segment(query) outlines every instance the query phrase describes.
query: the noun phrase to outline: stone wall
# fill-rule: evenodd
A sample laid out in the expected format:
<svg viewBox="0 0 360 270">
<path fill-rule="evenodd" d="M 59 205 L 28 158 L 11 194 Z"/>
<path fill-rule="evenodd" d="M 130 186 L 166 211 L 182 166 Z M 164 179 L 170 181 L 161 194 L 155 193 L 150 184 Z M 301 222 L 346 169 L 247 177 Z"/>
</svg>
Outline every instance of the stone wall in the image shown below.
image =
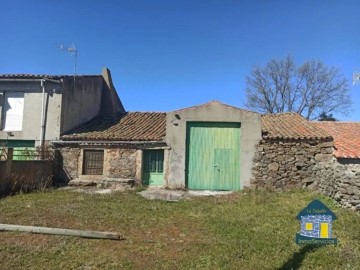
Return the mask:
<svg viewBox="0 0 360 270">
<path fill-rule="evenodd" d="M 304 141 L 298 140 L 263 140 L 258 144 L 254 159 L 252 171 L 253 176 L 251 183 L 251 188 L 263 188 L 273 190 L 284 190 L 294 188 L 313 187 L 315 183 L 312 176 L 314 166 L 319 162 L 327 162 L 333 159 L 333 141 L 315 140 L 308 140 Z"/>
<path fill-rule="evenodd" d="M 311 140 L 304 141 L 272 140 L 262 140 L 257 147 L 252 171 L 253 175 L 251 182 L 251 188 L 261 188 L 280 191 L 295 188 L 309 188 L 320 192 L 335 199 L 340 205 L 349 208 L 360 210 L 360 160 L 337 160 L 333 154 L 334 149 L 332 141 Z"/>
<path fill-rule="evenodd" d="M 360 164 L 342 164 L 335 159 L 337 158 L 333 158 L 332 162 L 320 162 L 314 166 L 313 171 L 313 178 L 315 179 L 316 189 L 322 193 L 333 198 L 341 205 L 347 208 L 351 208 L 353 209 L 360 210 Z"/>
<path fill-rule="evenodd" d="M 119 178 L 132 179 L 136 178 L 137 158 L 137 149 L 127 149 L 111 148 L 105 150 L 106 152 L 104 158 L 104 172 L 105 176 L 115 178 Z"/>
<path fill-rule="evenodd" d="M 77 179 L 79 175 L 78 170 L 80 151 L 80 149 L 78 148 L 65 147 L 60 149 L 55 152 L 55 160 L 56 164 L 55 173 L 55 179 L 58 181 L 64 182 L 66 183 L 73 179 Z"/>
</svg>

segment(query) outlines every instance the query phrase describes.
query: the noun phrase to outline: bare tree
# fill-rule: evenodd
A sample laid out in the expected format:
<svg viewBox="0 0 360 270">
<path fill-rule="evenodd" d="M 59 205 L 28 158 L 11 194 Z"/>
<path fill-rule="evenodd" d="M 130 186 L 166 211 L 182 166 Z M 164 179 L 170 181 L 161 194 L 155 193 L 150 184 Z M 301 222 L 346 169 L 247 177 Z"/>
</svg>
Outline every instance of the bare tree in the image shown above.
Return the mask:
<svg viewBox="0 0 360 270">
<path fill-rule="evenodd" d="M 263 67 L 255 67 L 246 78 L 247 85 L 246 90 L 247 99 L 246 106 L 251 109 L 264 113 L 297 112 L 308 119 L 315 119 L 319 117 L 321 113 L 328 114 L 332 112 L 336 112 L 346 114 L 349 110 L 351 103 L 348 86 L 349 84 L 345 77 L 340 74 L 339 70 L 333 67 L 327 67 L 320 61 L 313 60 L 307 61 L 300 66 L 296 66 L 293 58 L 288 56 L 284 59 L 278 60 L 274 59 L 270 61 Z"/>
</svg>

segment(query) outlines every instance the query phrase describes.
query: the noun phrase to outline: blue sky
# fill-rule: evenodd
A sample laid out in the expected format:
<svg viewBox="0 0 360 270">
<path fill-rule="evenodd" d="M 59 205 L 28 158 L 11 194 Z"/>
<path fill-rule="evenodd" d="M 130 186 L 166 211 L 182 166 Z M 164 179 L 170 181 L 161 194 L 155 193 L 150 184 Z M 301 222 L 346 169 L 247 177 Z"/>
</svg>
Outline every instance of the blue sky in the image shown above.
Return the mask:
<svg viewBox="0 0 360 270">
<path fill-rule="evenodd" d="M 115 86 L 127 111 L 168 111 L 216 100 L 243 108 L 244 100 L 245 77 L 255 65 L 263 65 L 272 58 L 282 58 L 289 54 L 299 63 L 309 59 L 318 59 L 330 66 L 337 66 L 350 81 L 355 68 L 360 68 L 360 0 L 330 1 L 278 1 L 264 0 L 250 1 L 228 0 L 120 0 L 116 1 L 84 0 L 69 1 L 41 0 L 23 1 L 1 1 L 0 32 L 0 73 L 65 74 L 73 74 L 73 57 L 59 48 L 60 43 L 69 46 L 74 43 L 78 50 L 78 74 L 100 74 L 103 65 L 110 68 Z M 347 116 L 334 114 L 339 119 L 349 121 L 360 121 L 360 86 L 349 86 L 353 102 L 352 112 Z"/>
</svg>

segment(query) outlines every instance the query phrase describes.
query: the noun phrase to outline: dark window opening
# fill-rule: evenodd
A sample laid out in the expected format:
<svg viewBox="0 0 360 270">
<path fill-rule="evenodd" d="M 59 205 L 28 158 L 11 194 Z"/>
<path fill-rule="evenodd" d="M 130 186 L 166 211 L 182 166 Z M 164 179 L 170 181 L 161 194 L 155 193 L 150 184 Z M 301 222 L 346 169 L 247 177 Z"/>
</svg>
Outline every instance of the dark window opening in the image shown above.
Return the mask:
<svg viewBox="0 0 360 270">
<path fill-rule="evenodd" d="M 102 150 L 84 150 L 83 169 L 83 174 L 86 175 L 102 175 L 103 173 L 104 155 L 104 151 Z"/>
</svg>

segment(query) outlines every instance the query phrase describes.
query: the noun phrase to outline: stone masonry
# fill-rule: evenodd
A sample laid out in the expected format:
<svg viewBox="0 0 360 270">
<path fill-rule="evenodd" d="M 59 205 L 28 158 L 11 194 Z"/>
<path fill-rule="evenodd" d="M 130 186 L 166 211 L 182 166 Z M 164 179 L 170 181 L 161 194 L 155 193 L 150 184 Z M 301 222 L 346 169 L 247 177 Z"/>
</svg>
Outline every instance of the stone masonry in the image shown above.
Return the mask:
<svg viewBox="0 0 360 270">
<path fill-rule="evenodd" d="M 278 191 L 296 188 L 309 188 L 320 192 L 335 199 L 341 206 L 358 210 L 360 210 L 360 164 L 342 164 L 333 156 L 333 142 L 328 140 L 292 140 L 263 140 L 259 143 L 254 159 L 254 165 L 252 170 L 253 176 L 251 183 L 251 188 L 261 188 Z"/>
<path fill-rule="evenodd" d="M 137 149 L 127 149 L 111 148 L 105 150 L 106 152 L 104 158 L 104 174 L 108 177 L 119 178 L 130 179 L 134 179 L 136 176 L 136 171 Z"/>
<path fill-rule="evenodd" d="M 341 205 L 347 208 L 351 208 L 360 211 L 360 164 L 342 164 L 338 162 L 335 158 L 330 162 L 320 162 L 313 167 L 313 177 L 316 181 L 317 190 L 324 194 L 333 198 Z"/>
<path fill-rule="evenodd" d="M 251 187 L 256 188 L 263 188 L 273 190 L 284 190 L 293 188 L 312 187 L 314 184 L 313 171 L 313 167 L 320 161 L 326 162 L 333 159 L 333 142 L 324 140 L 266 140 L 262 139 L 257 147 L 254 159 L 254 164 L 252 169 L 253 177 L 251 183 Z"/>
<path fill-rule="evenodd" d="M 65 147 L 67 148 L 62 148 L 56 152 L 56 165 L 55 174 L 57 179 L 63 182 L 68 182 L 72 179 L 78 178 L 79 175 L 78 172 L 80 149 L 78 148 Z"/>
</svg>

